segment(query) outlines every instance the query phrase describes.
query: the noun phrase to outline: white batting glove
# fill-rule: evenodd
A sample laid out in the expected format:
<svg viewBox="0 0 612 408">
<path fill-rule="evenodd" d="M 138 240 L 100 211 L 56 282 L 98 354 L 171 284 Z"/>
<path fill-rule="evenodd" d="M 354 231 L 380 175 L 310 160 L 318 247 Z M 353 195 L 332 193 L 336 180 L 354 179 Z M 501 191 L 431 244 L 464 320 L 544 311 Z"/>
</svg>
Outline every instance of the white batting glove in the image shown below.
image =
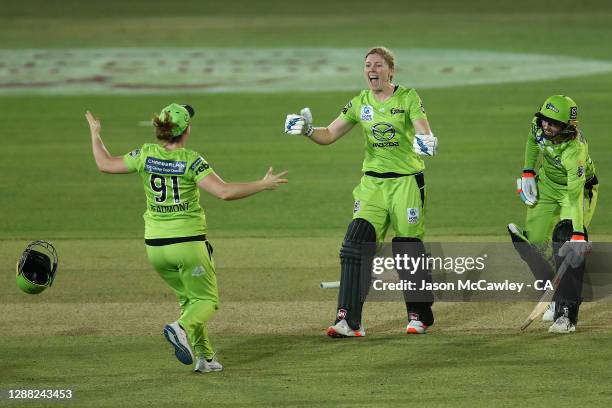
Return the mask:
<svg viewBox="0 0 612 408">
<path fill-rule="evenodd" d="M 520 179 L 517 179 L 517 191 L 519 195 L 522 200 L 527 206 L 532 207 L 537 203 L 537 184 L 535 178 L 535 171 L 529 169 L 524 170 Z"/>
<path fill-rule="evenodd" d="M 432 134 L 416 134 L 414 138 L 413 145 L 413 149 L 417 154 L 427 156 L 434 156 L 437 151 L 438 139 Z"/>
<path fill-rule="evenodd" d="M 286 134 L 311 136 L 314 130 L 312 123 L 312 115 L 309 108 L 305 107 L 300 111 L 300 115 L 295 114 L 291 114 L 287 115 L 284 130 Z"/>
<path fill-rule="evenodd" d="M 591 242 L 585 241 L 584 234 L 575 232 L 572 236 L 570 241 L 565 242 L 558 252 L 559 256 L 568 258 L 570 266 L 574 268 L 579 267 L 582 263 L 585 257 L 591 250 Z"/>
</svg>

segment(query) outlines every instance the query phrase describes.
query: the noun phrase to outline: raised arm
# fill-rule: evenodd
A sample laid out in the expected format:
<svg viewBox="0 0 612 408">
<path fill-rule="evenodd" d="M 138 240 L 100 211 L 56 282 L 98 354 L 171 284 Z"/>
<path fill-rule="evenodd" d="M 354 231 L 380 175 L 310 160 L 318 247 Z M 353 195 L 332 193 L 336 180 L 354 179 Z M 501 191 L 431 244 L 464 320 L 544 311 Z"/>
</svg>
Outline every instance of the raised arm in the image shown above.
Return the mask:
<svg viewBox="0 0 612 408">
<path fill-rule="evenodd" d="M 213 172 L 204 177 L 198 184 L 199 187 L 214 196 L 224 200 L 236 200 L 250 196 L 265 190 L 275 190 L 280 184 L 284 184 L 289 181 L 283 178 L 288 172 L 284 171 L 275 175 L 271 166 L 264 177 L 260 180 L 252 182 L 242 183 L 227 183 Z"/>
<path fill-rule="evenodd" d="M 101 126 L 99 119 L 95 118 L 88 110 L 85 115 L 90 127 L 91 139 L 93 153 L 97 167 L 102 172 L 116 174 L 130 173 L 131 171 L 127 168 L 121 156 L 111 156 L 104 144 L 100 136 Z"/>
<path fill-rule="evenodd" d="M 346 120 L 340 116 L 334 120 L 331 124 L 326 127 L 312 127 L 312 115 L 309 108 L 302 108 L 300 115 L 294 114 L 287 115 L 285 126 L 285 133 L 295 135 L 304 135 L 310 138 L 314 142 L 321 145 L 330 145 L 350 131 L 353 127 L 354 123 Z"/>
<path fill-rule="evenodd" d="M 326 127 L 314 127 L 310 139 L 314 142 L 321 145 L 328 145 L 333 143 L 340 138 L 350 131 L 353 127 L 354 123 L 347 121 L 341 117 L 337 117 L 331 124 Z"/>
</svg>

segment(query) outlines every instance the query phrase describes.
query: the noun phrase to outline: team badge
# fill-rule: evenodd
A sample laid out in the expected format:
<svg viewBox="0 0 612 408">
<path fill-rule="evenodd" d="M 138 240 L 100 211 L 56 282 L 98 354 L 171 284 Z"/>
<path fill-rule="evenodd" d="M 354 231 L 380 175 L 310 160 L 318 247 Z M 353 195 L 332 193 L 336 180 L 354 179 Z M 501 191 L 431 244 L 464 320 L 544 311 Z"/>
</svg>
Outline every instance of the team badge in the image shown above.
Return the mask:
<svg viewBox="0 0 612 408">
<path fill-rule="evenodd" d="M 361 120 L 364 121 L 372 121 L 373 119 L 373 110 L 372 106 L 368 105 L 364 105 L 361 109 Z"/>
<path fill-rule="evenodd" d="M 202 265 L 198 265 L 192 272 L 192 276 L 196 277 L 204 275 L 205 271 L 205 269 Z"/>
<path fill-rule="evenodd" d="M 419 216 L 419 209 L 417 208 L 408 208 L 407 211 L 408 224 L 415 224 L 418 222 Z"/>
</svg>

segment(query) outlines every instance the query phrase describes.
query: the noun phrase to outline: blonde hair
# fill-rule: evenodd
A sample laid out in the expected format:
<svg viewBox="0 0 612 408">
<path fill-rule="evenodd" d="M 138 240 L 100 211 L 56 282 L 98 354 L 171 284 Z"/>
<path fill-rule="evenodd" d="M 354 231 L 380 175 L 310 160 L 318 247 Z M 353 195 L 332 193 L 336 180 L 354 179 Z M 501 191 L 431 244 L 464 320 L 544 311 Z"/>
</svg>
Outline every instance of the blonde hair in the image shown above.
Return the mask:
<svg viewBox="0 0 612 408">
<path fill-rule="evenodd" d="M 395 68 L 395 57 L 391 51 L 385 47 L 379 46 L 378 47 L 374 47 L 369 49 L 365 56 L 365 58 L 372 54 L 377 54 L 381 56 L 386 62 L 391 70 Z"/>
</svg>

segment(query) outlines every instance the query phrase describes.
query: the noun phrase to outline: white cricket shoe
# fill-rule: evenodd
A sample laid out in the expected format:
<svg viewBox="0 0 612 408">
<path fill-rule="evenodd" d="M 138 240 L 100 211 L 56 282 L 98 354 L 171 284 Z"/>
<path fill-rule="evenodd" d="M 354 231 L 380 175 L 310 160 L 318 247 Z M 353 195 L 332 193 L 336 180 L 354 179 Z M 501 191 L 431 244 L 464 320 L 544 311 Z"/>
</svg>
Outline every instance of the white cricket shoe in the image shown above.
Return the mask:
<svg viewBox="0 0 612 408">
<path fill-rule="evenodd" d="M 193 363 L 194 357 L 187 335 L 177 321 L 174 322 L 164 327 L 163 333 L 168 342 L 175 348 L 175 356 L 180 362 L 186 365 L 190 365 Z"/>
<path fill-rule="evenodd" d="M 223 366 L 213 357 L 211 361 L 207 361 L 204 357 L 198 357 L 196 363 L 194 371 L 201 373 L 223 371 Z"/>
<path fill-rule="evenodd" d="M 406 328 L 406 334 L 426 334 L 428 326 L 418 320 L 410 320 Z"/>
<path fill-rule="evenodd" d="M 365 330 L 361 324 L 358 330 L 352 330 L 344 318 L 337 323 L 331 326 L 327 329 L 326 334 L 330 337 L 338 338 L 349 337 L 364 337 L 366 333 L 365 334 Z"/>
<path fill-rule="evenodd" d="M 554 301 L 549 303 L 548 307 L 545 311 L 542 316 L 542 321 L 545 322 L 553 322 L 554 320 L 555 307 L 555 303 Z"/>
<path fill-rule="evenodd" d="M 559 316 L 556 320 L 549 328 L 549 333 L 568 333 L 575 332 L 576 328 L 574 324 L 570 320 L 567 316 Z"/>
</svg>

